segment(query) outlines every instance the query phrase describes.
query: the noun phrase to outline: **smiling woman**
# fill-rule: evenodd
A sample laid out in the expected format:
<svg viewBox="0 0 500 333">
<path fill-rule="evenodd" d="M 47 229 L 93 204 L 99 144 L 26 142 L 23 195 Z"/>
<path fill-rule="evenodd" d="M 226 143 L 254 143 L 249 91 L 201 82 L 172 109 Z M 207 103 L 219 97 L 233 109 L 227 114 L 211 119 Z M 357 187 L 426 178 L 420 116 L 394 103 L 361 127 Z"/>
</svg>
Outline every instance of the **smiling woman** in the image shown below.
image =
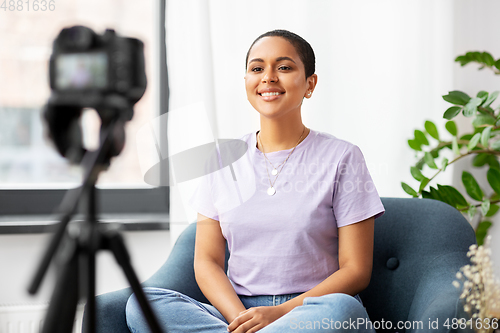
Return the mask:
<svg viewBox="0 0 500 333">
<path fill-rule="evenodd" d="M 145 287 L 145 292 L 160 318 L 164 331 L 192 332 L 290 332 L 292 319 L 296 322 L 320 322 L 325 318 L 338 323 L 369 319 L 358 295 L 369 283 L 372 269 L 374 220 L 385 212 L 377 191 L 372 185 L 367 191 L 365 184 L 373 184 L 361 152 L 357 146 L 328 134 L 307 128 L 302 122 L 301 111 L 303 100 L 311 97 L 317 82 L 317 76 L 314 72 L 314 53 L 309 43 L 296 34 L 282 30 L 274 30 L 258 37 L 248 51 L 245 81 L 247 99 L 260 116 L 260 129 L 240 137 L 250 148 L 233 165 L 232 172 L 214 172 L 204 177 L 190 202 L 198 214 L 194 261 L 195 280 L 210 304 L 204 304 L 176 291 Z M 134 332 L 148 331 L 135 295 L 127 303 L 126 313 L 128 326 Z M 323 163 L 332 166 L 320 172 L 303 172 L 305 166 L 317 166 Z M 330 332 L 337 331 L 333 325 L 316 327 L 313 331 Z M 230 254 L 227 276 L 224 265 L 226 244 Z M 374 332 L 372 327 L 359 326 L 355 332 Z M 346 173 L 341 165 L 356 165 Z M 331 186 L 316 186 L 325 183 Z"/>
</svg>

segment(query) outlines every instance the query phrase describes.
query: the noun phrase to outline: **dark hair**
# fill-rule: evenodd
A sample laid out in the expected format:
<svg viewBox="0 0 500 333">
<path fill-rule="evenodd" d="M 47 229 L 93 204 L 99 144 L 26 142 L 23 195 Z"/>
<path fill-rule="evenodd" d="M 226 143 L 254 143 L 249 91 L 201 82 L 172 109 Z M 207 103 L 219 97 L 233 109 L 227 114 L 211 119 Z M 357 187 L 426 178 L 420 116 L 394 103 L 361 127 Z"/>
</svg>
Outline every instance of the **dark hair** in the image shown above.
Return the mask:
<svg viewBox="0 0 500 333">
<path fill-rule="evenodd" d="M 249 49 L 246 56 L 245 69 L 247 68 L 248 59 L 250 51 L 256 42 L 265 37 L 281 37 L 285 39 L 293 45 L 299 56 L 304 65 L 305 69 L 306 79 L 310 76 L 315 73 L 315 57 L 314 52 L 311 46 L 308 42 L 298 35 L 289 31 L 285 30 L 272 30 L 261 35 L 254 40 Z"/>
</svg>

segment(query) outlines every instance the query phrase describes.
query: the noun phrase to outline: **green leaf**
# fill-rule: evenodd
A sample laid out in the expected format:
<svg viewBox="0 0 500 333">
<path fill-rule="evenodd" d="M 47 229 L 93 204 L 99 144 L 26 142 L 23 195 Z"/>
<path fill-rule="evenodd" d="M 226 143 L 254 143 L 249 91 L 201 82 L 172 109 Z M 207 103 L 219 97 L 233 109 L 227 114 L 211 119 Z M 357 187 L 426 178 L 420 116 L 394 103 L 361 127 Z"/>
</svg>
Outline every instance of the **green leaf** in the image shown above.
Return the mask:
<svg viewBox="0 0 500 333">
<path fill-rule="evenodd" d="M 489 95 L 487 99 L 483 104 L 484 107 L 489 107 L 496 99 L 499 95 L 500 93 L 499 91 L 495 91 L 490 94 Z"/>
<path fill-rule="evenodd" d="M 495 67 L 500 70 L 500 59 L 498 59 L 495 63 Z"/>
<path fill-rule="evenodd" d="M 422 181 L 425 177 L 418 168 L 417 168 L 413 166 L 410 169 L 412 177 L 418 181 Z"/>
<path fill-rule="evenodd" d="M 444 100 L 450 103 L 457 105 L 466 105 L 471 98 L 466 93 L 459 91 L 451 91 L 447 94 L 449 95 L 444 95 L 442 96 Z"/>
<path fill-rule="evenodd" d="M 441 168 L 443 172 L 445 171 L 447 166 L 448 166 L 448 159 L 446 158 L 445 157 L 442 161 L 442 166 Z"/>
<path fill-rule="evenodd" d="M 449 108 L 444 112 L 443 118 L 450 120 L 459 114 L 463 107 L 453 106 Z"/>
<path fill-rule="evenodd" d="M 429 152 L 425 152 L 424 159 L 426 163 L 430 168 L 434 169 L 438 169 L 437 165 L 435 163 L 434 159 L 430 153 Z"/>
<path fill-rule="evenodd" d="M 442 201 L 454 207 L 455 207 L 455 204 L 454 199 L 448 190 L 442 186 L 438 184 L 438 188 L 436 192 L 437 196 L 438 194 L 440 198 L 440 201 Z M 431 195 L 433 189 L 431 187 Z"/>
<path fill-rule="evenodd" d="M 489 157 L 490 155 L 486 153 L 480 153 L 482 154 L 478 154 L 473 158 L 472 165 L 475 167 L 481 167 L 488 163 Z"/>
<path fill-rule="evenodd" d="M 431 199 L 433 199 L 430 193 L 431 192 L 426 191 L 422 191 L 422 198 Z"/>
<path fill-rule="evenodd" d="M 450 121 L 446 122 L 445 127 L 450 134 L 454 136 L 456 136 L 458 131 L 457 132 L 457 127 L 455 122 L 452 120 L 448 120 Z"/>
<path fill-rule="evenodd" d="M 480 98 L 482 100 L 481 104 L 482 103 L 488 98 L 488 92 L 484 91 L 479 91 L 476 97 Z"/>
<path fill-rule="evenodd" d="M 486 215 L 484 216 L 489 217 L 490 217 L 496 214 L 500 208 L 500 206 L 499 206 L 495 204 L 490 204 L 490 208 Z"/>
<path fill-rule="evenodd" d="M 498 194 L 500 194 L 500 171 L 496 169 L 492 168 L 490 168 L 487 173 L 487 178 L 488 182 L 494 191 Z"/>
<path fill-rule="evenodd" d="M 491 54 L 487 52 L 483 52 L 482 55 L 483 60 L 486 65 L 490 67 L 493 67 L 495 63 L 495 61 Z"/>
<path fill-rule="evenodd" d="M 488 148 L 488 142 L 490 138 L 491 132 L 492 127 L 486 127 L 481 134 L 481 142 L 482 146 L 486 149 Z"/>
<path fill-rule="evenodd" d="M 476 62 L 483 63 L 484 61 L 483 56 L 482 58 L 482 54 L 483 53 L 475 51 L 477 52 L 472 52 L 474 58 Z"/>
<path fill-rule="evenodd" d="M 467 134 L 463 135 L 461 138 L 460 136 L 460 141 L 468 141 L 472 138 L 473 134 Z"/>
<path fill-rule="evenodd" d="M 489 166 L 492 168 L 496 169 L 500 171 L 500 164 L 497 157 L 494 155 L 490 155 L 488 161 Z"/>
<path fill-rule="evenodd" d="M 438 190 L 433 187 L 430 187 L 430 193 L 433 199 L 436 200 L 444 202 L 446 202 L 442 196 L 440 194 Z"/>
<path fill-rule="evenodd" d="M 466 171 L 463 171 L 462 176 L 462 181 L 465 187 L 467 194 L 472 198 L 478 201 L 482 201 L 483 197 L 483 193 L 477 182 L 473 176 L 473 175 Z"/>
<path fill-rule="evenodd" d="M 460 62 L 461 66 L 464 66 L 472 61 L 473 60 L 464 55 L 460 55 L 462 56 L 458 56 L 455 60 L 456 62 Z"/>
<path fill-rule="evenodd" d="M 479 142 L 479 141 L 481 137 L 481 133 L 476 133 L 471 139 L 469 142 L 468 147 L 467 145 L 468 151 L 470 151 L 476 147 Z"/>
<path fill-rule="evenodd" d="M 413 189 L 407 184 L 403 182 L 401 182 L 401 185 L 404 191 L 408 194 L 414 197 L 418 197 L 418 196 L 417 192 Z"/>
<path fill-rule="evenodd" d="M 422 131 L 419 130 L 415 130 L 414 133 L 415 139 L 422 145 L 429 145 L 429 143 L 425 135 Z"/>
<path fill-rule="evenodd" d="M 447 196 L 451 198 L 452 204 L 450 204 L 456 208 L 463 207 L 467 207 L 468 205 L 467 201 L 459 191 L 453 187 L 448 185 L 439 185 L 438 183 L 438 188 L 440 192 L 444 192 Z"/>
<path fill-rule="evenodd" d="M 436 125 L 431 121 L 427 120 L 424 125 L 425 129 L 430 136 L 439 141 L 439 134 Z"/>
<path fill-rule="evenodd" d="M 477 107 L 481 104 L 482 100 L 483 99 L 479 98 L 475 97 L 475 98 L 470 99 L 463 109 L 463 115 L 466 117 L 472 117 L 477 111 Z"/>
<path fill-rule="evenodd" d="M 471 205 L 468 210 L 467 212 L 470 220 L 472 221 L 476 213 L 476 207 L 473 205 Z"/>
<path fill-rule="evenodd" d="M 478 225 L 476 229 L 476 237 L 477 245 L 480 246 L 484 244 L 484 240 L 486 237 L 488 233 L 488 229 L 491 227 L 492 223 L 489 221 L 481 221 Z"/>
<path fill-rule="evenodd" d="M 498 140 L 490 144 L 490 148 L 494 150 L 500 150 L 500 140 Z"/>
<path fill-rule="evenodd" d="M 455 155 L 460 155 L 460 151 L 458 145 L 456 137 L 453 137 L 452 142 L 452 149 Z"/>
<path fill-rule="evenodd" d="M 419 192 L 422 192 L 425 187 L 426 187 L 430 180 L 429 178 L 425 177 L 424 178 L 421 182 L 419 188 Z"/>
<path fill-rule="evenodd" d="M 422 151 L 420 143 L 416 140 L 415 139 L 411 139 L 409 140 L 408 141 L 408 145 L 414 150 L 418 151 Z"/>
<path fill-rule="evenodd" d="M 493 126 L 495 124 L 496 120 L 494 117 L 488 115 L 480 114 L 476 116 L 476 117 L 472 122 L 473 126 L 477 128 L 483 125 L 491 125 Z"/>
<path fill-rule="evenodd" d="M 481 203 L 481 212 L 483 216 L 486 216 L 490 208 L 490 200 L 486 199 Z"/>
</svg>

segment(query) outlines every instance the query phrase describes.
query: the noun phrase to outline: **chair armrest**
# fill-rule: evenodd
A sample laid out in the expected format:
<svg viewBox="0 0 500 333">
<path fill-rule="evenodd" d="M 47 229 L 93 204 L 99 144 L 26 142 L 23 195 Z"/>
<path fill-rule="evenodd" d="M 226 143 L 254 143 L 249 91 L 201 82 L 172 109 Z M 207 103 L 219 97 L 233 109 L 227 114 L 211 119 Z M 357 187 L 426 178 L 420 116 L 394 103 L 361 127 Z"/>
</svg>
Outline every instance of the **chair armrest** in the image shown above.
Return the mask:
<svg viewBox="0 0 500 333">
<path fill-rule="evenodd" d="M 468 320 L 470 317 L 463 309 L 462 301 L 458 298 L 462 292 L 451 284 L 456 279 L 455 275 L 461 267 L 469 263 L 468 259 L 464 253 L 456 252 L 445 254 L 433 259 L 422 276 L 411 305 L 408 317 L 408 322 L 424 323 L 422 328 L 413 327 L 405 332 L 431 332 L 435 333 L 444 332 L 472 332 L 474 331 L 466 327 L 461 329 L 456 320 L 463 319 Z"/>
</svg>

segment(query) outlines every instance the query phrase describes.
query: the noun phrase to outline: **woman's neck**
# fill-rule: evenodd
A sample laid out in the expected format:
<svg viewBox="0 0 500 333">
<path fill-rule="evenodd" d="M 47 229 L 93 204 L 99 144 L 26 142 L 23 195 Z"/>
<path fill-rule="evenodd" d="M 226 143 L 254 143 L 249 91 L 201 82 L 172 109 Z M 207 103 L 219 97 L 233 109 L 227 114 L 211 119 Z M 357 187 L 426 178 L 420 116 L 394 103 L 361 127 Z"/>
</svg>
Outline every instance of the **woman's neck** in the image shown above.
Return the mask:
<svg viewBox="0 0 500 333">
<path fill-rule="evenodd" d="M 266 153 L 283 150 L 290 149 L 294 147 L 306 138 L 310 131 L 301 121 L 287 124 L 282 122 L 270 121 L 263 121 L 261 118 L 261 129 L 257 136 L 257 148 Z"/>
</svg>

